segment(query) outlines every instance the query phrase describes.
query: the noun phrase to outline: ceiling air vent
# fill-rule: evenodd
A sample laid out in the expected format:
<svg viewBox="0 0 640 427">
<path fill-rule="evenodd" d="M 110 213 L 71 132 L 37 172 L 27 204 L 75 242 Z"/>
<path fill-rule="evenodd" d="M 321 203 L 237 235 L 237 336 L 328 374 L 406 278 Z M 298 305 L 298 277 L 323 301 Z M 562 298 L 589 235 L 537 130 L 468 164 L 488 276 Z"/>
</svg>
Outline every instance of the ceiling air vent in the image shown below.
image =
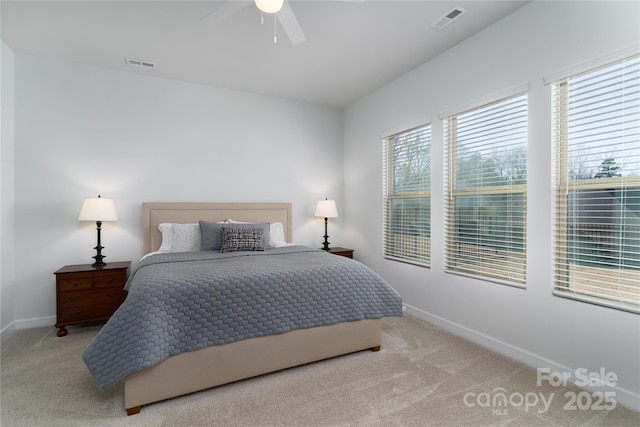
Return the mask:
<svg viewBox="0 0 640 427">
<path fill-rule="evenodd" d="M 125 58 L 126 63 L 133 66 L 155 69 L 158 66 L 154 63 L 149 61 L 139 60 L 140 59 Z"/>
<path fill-rule="evenodd" d="M 462 15 L 468 11 L 462 7 L 456 6 L 456 7 L 443 16 L 438 19 L 430 25 L 438 29 L 442 29 L 454 20 Z"/>
</svg>

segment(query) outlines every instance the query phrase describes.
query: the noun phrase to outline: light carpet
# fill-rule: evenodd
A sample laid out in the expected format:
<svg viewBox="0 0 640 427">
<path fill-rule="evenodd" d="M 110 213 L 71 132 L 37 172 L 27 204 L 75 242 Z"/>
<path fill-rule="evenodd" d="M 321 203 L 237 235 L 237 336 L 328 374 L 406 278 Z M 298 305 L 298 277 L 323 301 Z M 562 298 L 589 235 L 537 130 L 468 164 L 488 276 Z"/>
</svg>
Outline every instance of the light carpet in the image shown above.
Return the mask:
<svg viewBox="0 0 640 427">
<path fill-rule="evenodd" d="M 364 351 L 287 370 L 144 406 L 140 414 L 128 417 L 124 409 L 122 384 L 99 393 L 82 360 L 82 351 L 99 330 L 100 325 L 70 327 L 67 337 L 57 338 L 55 327 L 36 328 L 11 332 L 2 342 L 0 372 L 1 402 L 0 422 L 2 426 L 465 426 L 640 426 L 640 414 L 618 405 L 614 410 L 568 409 L 565 393 L 580 393 L 579 388 L 537 386 L 535 370 L 470 342 L 414 317 L 384 319 L 381 352 Z M 506 403 L 495 400 L 501 392 L 507 397 Z M 535 395 L 539 401 L 533 406 Z"/>
</svg>

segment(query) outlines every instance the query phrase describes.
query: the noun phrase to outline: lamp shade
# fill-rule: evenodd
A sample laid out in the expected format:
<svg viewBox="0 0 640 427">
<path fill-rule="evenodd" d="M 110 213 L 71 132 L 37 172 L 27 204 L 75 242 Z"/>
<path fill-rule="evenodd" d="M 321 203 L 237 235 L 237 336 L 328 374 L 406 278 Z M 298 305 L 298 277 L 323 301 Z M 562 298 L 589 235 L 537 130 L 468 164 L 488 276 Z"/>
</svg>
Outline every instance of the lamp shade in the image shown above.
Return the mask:
<svg viewBox="0 0 640 427">
<path fill-rule="evenodd" d="M 262 12 L 267 13 L 275 13 L 279 12 L 282 8 L 285 0 L 255 0 L 256 5 Z"/>
<path fill-rule="evenodd" d="M 338 217 L 338 214 L 335 202 L 334 200 L 322 200 L 317 202 L 317 204 L 314 215 L 316 217 L 333 218 Z"/>
<path fill-rule="evenodd" d="M 94 198 L 85 198 L 78 219 L 81 221 L 117 221 L 117 216 L 113 200 L 108 198 L 102 198 L 99 196 Z"/>
</svg>

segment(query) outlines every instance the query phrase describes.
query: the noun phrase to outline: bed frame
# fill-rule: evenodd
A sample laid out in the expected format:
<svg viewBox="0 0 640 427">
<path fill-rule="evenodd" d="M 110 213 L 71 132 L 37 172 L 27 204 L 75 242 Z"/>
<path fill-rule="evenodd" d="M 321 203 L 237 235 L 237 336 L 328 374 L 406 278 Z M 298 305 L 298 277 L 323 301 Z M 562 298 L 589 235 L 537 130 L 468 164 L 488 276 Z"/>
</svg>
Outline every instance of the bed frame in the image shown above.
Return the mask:
<svg viewBox="0 0 640 427">
<path fill-rule="evenodd" d="M 366 349 L 379 351 L 381 342 L 381 319 L 370 319 L 299 330 L 282 334 L 245 340 L 225 345 L 209 347 L 171 357 L 156 365 L 128 375 L 124 381 L 125 406 L 128 416 L 139 413 L 143 405 L 228 383 L 296 366 Z M 283 222 L 287 242 L 292 242 L 292 205 L 288 203 L 142 203 L 142 218 L 143 254 L 159 249 L 161 237 L 157 225 L 164 222 L 189 223 L 201 220 L 216 221 L 229 219 L 251 222 Z"/>
</svg>

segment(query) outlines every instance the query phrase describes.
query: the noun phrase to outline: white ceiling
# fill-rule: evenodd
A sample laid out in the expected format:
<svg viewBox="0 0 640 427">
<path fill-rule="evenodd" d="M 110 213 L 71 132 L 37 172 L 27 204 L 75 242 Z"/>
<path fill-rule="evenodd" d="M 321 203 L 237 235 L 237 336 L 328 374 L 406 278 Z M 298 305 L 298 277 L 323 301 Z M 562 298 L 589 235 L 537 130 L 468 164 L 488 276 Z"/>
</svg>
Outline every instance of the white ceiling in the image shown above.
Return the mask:
<svg viewBox="0 0 640 427">
<path fill-rule="evenodd" d="M 261 26 L 260 11 L 252 4 L 217 25 L 201 19 L 223 5 L 221 1 L 59 1 L 1 0 L 1 39 L 16 53 L 46 57 L 213 86 L 241 90 L 336 107 L 344 107 L 409 71 L 522 7 L 530 1 L 401 1 L 397 0 L 325 1 L 291 0 L 291 6 L 306 37 L 307 42 L 293 46 L 280 26 L 275 27 L 272 15 L 265 15 L 265 24 Z M 452 10 L 457 5 L 468 11 L 442 30 L 434 29 L 430 24 Z M 157 63 L 157 69 L 142 69 L 125 64 L 125 56 Z M 273 43 L 274 26 L 279 38 L 277 44 Z"/>
</svg>

